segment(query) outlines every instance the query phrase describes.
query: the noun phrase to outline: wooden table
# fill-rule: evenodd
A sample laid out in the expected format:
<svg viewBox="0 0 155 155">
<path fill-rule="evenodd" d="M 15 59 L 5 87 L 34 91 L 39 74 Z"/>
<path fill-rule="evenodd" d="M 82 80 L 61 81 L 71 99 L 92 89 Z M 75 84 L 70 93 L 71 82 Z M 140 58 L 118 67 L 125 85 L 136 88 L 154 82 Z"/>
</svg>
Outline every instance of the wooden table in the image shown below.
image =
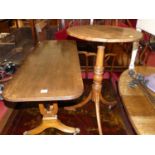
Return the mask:
<svg viewBox="0 0 155 155">
<path fill-rule="evenodd" d="M 113 26 L 93 25 L 85 25 L 83 26 L 77 26 L 71 27 L 67 29 L 67 33 L 71 36 L 76 38 L 81 39 L 88 41 L 96 42 L 109 43 L 128 42 L 137 42 L 141 37 L 142 39 L 142 34 L 134 29 L 128 28 L 124 28 Z M 99 134 L 102 134 L 102 130 L 100 117 L 100 113 L 99 102 L 100 100 L 104 103 L 111 105 L 115 104 L 116 102 L 117 101 L 112 102 L 109 102 L 105 100 L 101 94 L 102 82 L 102 76 L 104 69 L 103 65 L 104 63 L 104 46 L 98 46 L 97 57 L 96 61 L 96 65 L 94 69 L 94 81 L 92 86 L 92 90 L 86 99 L 82 102 L 74 106 L 70 107 L 66 107 L 66 109 L 70 110 L 74 110 L 83 106 L 90 100 L 91 100 L 95 102 L 96 109 L 97 125 L 98 123 Z M 137 49 L 137 47 L 137 43 L 135 43 L 133 49 Z"/>
<path fill-rule="evenodd" d="M 75 133 L 80 132 L 78 128 L 69 127 L 61 123 L 57 118 L 57 114 L 58 108 L 57 101 L 64 100 L 70 100 L 78 98 L 83 92 L 83 84 L 82 80 L 78 55 L 76 45 L 74 41 L 44 41 L 37 46 L 34 50 L 27 58 L 21 67 L 16 73 L 14 77 L 5 87 L 3 94 L 4 99 L 8 101 L 15 102 L 23 102 L 34 101 L 38 101 L 42 103 L 39 106 L 40 111 L 43 116 L 42 124 L 36 128 L 26 132 L 26 134 L 37 134 L 41 132 L 47 128 L 52 127 L 56 128 L 64 132 L 71 133 Z M 50 105 L 47 110 L 44 106 L 44 101 L 51 101 L 52 105 Z"/>
<path fill-rule="evenodd" d="M 144 92 L 139 87 L 131 88 L 128 85 L 128 84 L 131 80 L 131 78 L 128 73 L 128 70 L 125 70 L 120 77 L 119 82 L 119 91 L 125 108 L 129 118 L 137 134 L 155 134 L 155 106 L 151 103 L 150 102 L 144 94 Z M 144 75 L 149 75 L 153 73 L 155 73 L 155 67 L 146 67 L 142 66 L 144 67 L 135 67 L 135 71 Z"/>
<path fill-rule="evenodd" d="M 79 39 L 90 41 L 106 43 L 109 42 L 109 43 L 124 42 L 133 42 L 138 41 L 141 37 L 142 39 L 142 34 L 134 29 L 130 28 L 125 28 L 113 26 L 95 25 L 85 25 L 83 26 L 76 26 L 68 28 L 67 32 L 69 35 Z"/>
</svg>

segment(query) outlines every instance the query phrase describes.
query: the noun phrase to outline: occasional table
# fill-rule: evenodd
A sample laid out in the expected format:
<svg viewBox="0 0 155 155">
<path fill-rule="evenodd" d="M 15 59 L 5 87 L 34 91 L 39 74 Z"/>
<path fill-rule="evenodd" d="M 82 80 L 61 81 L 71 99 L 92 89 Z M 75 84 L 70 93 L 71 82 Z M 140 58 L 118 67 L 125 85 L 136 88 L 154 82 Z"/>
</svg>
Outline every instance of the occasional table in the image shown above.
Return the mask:
<svg viewBox="0 0 155 155">
<path fill-rule="evenodd" d="M 150 102 L 145 94 L 145 92 L 140 88 L 142 87 L 137 86 L 134 88 L 129 87 L 129 82 L 132 80 L 128 73 L 129 70 L 125 70 L 120 77 L 119 82 L 119 91 L 125 108 L 129 119 L 131 123 L 137 134 L 143 134 L 141 135 L 148 134 L 155 134 L 155 108 L 154 104 Z M 135 66 L 135 71 L 144 75 L 145 76 L 155 73 L 155 67 L 137 66 L 136 68 Z"/>
<path fill-rule="evenodd" d="M 124 42 L 131 42 L 138 41 L 141 37 L 142 39 L 142 33 L 139 32 L 132 28 L 126 28 L 114 26 L 95 25 L 85 25 L 83 26 L 74 26 L 67 29 L 67 32 L 69 35 L 79 39 L 90 41 L 106 43 L 109 42 L 109 43 Z"/>
<path fill-rule="evenodd" d="M 125 28 L 113 26 L 95 25 L 86 25 L 82 26 L 74 26 L 67 29 L 67 33 L 71 36 L 76 38 L 88 41 L 96 42 L 109 43 L 135 42 L 133 48 L 134 50 L 137 49 L 137 41 L 142 38 L 142 33 L 139 32 L 134 29 L 129 28 Z M 99 134 L 102 134 L 102 130 L 100 116 L 100 112 L 99 103 L 100 99 L 103 103 L 109 104 L 113 104 L 117 102 L 116 101 L 112 102 L 109 102 L 104 99 L 101 94 L 102 82 L 102 76 L 104 69 L 103 65 L 104 63 L 104 46 L 98 46 L 97 56 L 96 63 L 94 70 L 94 79 L 92 87 L 92 90 L 86 99 L 80 103 L 76 105 L 70 107 L 66 107 L 66 109 L 70 110 L 74 110 L 83 106 L 90 100 L 94 101 L 95 103 L 96 109 L 97 125 L 98 123 Z"/>
<path fill-rule="evenodd" d="M 77 134 L 80 129 L 67 126 L 60 122 L 57 117 L 58 107 L 57 101 L 71 100 L 79 97 L 83 92 L 83 84 L 81 75 L 80 66 L 76 45 L 75 41 L 44 41 L 39 44 L 31 53 L 24 62 L 23 64 L 16 73 L 12 80 L 8 82 L 4 89 L 3 96 L 5 100 L 13 102 L 27 102 L 24 104 L 29 104 L 30 101 L 36 101 L 40 102 L 39 106 L 40 112 L 43 115 L 42 122 L 39 126 L 34 129 L 25 132 L 24 134 L 37 134 L 41 132 L 47 128 L 56 128 L 64 132 Z M 44 106 L 45 101 L 48 106 Z"/>
</svg>

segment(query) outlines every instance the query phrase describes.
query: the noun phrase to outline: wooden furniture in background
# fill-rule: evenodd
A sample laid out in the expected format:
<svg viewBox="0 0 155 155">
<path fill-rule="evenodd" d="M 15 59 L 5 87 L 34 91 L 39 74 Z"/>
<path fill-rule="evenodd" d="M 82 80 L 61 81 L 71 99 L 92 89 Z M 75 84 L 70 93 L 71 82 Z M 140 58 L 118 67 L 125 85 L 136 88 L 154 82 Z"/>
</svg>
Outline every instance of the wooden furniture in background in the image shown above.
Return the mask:
<svg viewBox="0 0 155 155">
<path fill-rule="evenodd" d="M 26 19 L 28 20 L 24 19 L 26 20 L 15 20 L 15 23 L 17 28 L 26 27 L 30 27 L 31 29 L 33 42 L 35 46 L 36 45 L 38 41 L 37 42 L 37 37 L 35 25 L 36 21 L 35 19 Z"/>
<path fill-rule="evenodd" d="M 150 102 L 144 94 L 144 93 L 140 87 L 138 87 L 132 88 L 128 86 L 128 83 L 132 80 L 128 73 L 129 70 L 125 70 L 120 77 L 119 84 L 119 89 L 120 95 L 122 99 L 124 106 L 128 115 L 129 119 L 135 130 L 137 134 L 155 134 L 155 109 L 152 103 L 150 103 Z M 153 67 L 147 67 L 141 66 L 143 67 L 138 66 L 140 67 L 135 67 L 135 71 L 138 73 L 140 73 L 146 76 L 151 74 L 154 73 L 155 73 L 155 68 Z"/>
<path fill-rule="evenodd" d="M 81 66 L 82 77 L 86 79 L 92 79 L 94 66 L 95 66 L 96 59 L 96 55 L 98 55 L 94 52 L 80 51 L 78 52 L 80 59 L 81 57 L 81 61 L 79 62 L 81 62 L 80 66 Z M 114 65 L 116 60 L 116 54 L 114 53 L 105 53 L 104 60 L 104 70 L 108 73 L 112 73 L 113 69 L 114 69 Z"/>
<path fill-rule="evenodd" d="M 37 21 L 36 19 L 35 26 L 36 34 L 37 38 L 37 42 L 43 41 L 46 40 L 46 29 L 48 25 L 49 25 L 47 20 L 41 20 Z"/>
<path fill-rule="evenodd" d="M 30 21 L 29 19 L 29 24 L 31 28 L 32 34 L 32 36 L 34 44 L 35 46 L 37 43 L 37 39 L 35 27 L 35 21 L 36 20 L 32 19 Z"/>
<path fill-rule="evenodd" d="M 82 58 L 84 59 L 79 62 L 81 62 L 80 67 L 81 65 L 81 72 L 84 73 L 84 78 L 88 79 L 89 77 L 89 73 L 92 71 L 95 64 L 96 57 L 96 53 L 94 52 L 80 51 L 77 53 L 79 54 L 79 58 L 83 59 Z"/>
<path fill-rule="evenodd" d="M 4 90 L 3 95 L 4 99 L 13 102 L 22 102 L 37 101 L 41 102 L 39 105 L 40 112 L 43 116 L 41 125 L 29 131 L 25 132 L 25 134 L 37 134 L 50 127 L 56 128 L 64 132 L 71 133 L 75 133 L 80 132 L 78 128 L 69 127 L 61 123 L 57 118 L 57 114 L 58 108 L 57 101 L 64 100 L 70 100 L 78 98 L 83 92 L 83 84 L 81 76 L 80 67 L 76 45 L 74 41 L 44 41 L 37 46 L 34 50 L 27 58 L 21 67 L 16 73 L 14 77 L 6 86 Z M 50 106 L 46 109 L 44 106 L 44 101 L 50 101 L 52 105 L 48 102 Z"/>
<path fill-rule="evenodd" d="M 131 42 L 138 41 L 142 36 L 142 34 L 133 29 L 127 28 L 122 28 L 114 26 L 91 25 L 90 25 L 86 25 L 82 26 L 74 26 L 67 29 L 67 33 L 71 36 L 76 38 L 81 39 L 88 41 L 91 41 L 105 43 L 127 42 Z M 65 109 L 72 110 L 74 110 L 83 106 L 90 100 L 94 101 L 95 102 L 96 110 L 97 122 L 98 124 L 99 134 L 102 134 L 102 129 L 101 125 L 100 114 L 99 101 L 103 101 L 102 102 L 107 104 L 112 105 L 116 104 L 116 101 L 110 102 L 105 100 L 102 95 L 101 93 L 102 83 L 102 75 L 104 71 L 104 66 L 103 68 L 104 60 L 104 46 L 98 46 L 97 56 L 96 63 L 94 70 L 94 81 L 92 86 L 92 90 L 86 99 L 82 102 L 76 105 L 69 107 L 65 107 Z"/>
<path fill-rule="evenodd" d="M 0 33 L 4 32 L 2 33 L 6 32 L 4 33 L 10 33 L 10 28 L 11 20 L 9 19 L 0 19 Z"/>
</svg>

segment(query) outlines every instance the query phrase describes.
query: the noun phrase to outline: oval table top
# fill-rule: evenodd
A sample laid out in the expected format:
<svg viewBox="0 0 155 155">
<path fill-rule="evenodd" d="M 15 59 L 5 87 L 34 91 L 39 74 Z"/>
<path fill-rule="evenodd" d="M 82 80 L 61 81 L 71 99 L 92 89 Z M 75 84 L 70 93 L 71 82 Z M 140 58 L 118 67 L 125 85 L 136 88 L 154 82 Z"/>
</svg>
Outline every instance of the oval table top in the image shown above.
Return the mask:
<svg viewBox="0 0 155 155">
<path fill-rule="evenodd" d="M 67 29 L 67 31 L 68 35 L 69 35 L 76 38 L 88 41 L 103 42 L 112 42 L 110 43 L 117 42 L 132 42 L 137 41 L 142 38 L 142 33 L 135 30 L 136 29 L 129 28 L 125 28 L 113 26 L 97 25 L 85 25 L 81 26 L 74 26 Z"/>
<path fill-rule="evenodd" d="M 135 130 L 137 134 L 143 134 L 141 135 L 148 134 L 155 134 L 155 108 L 153 104 L 153 103 L 150 102 L 144 94 L 144 93 L 139 87 L 131 88 L 128 85 L 128 83 L 132 80 L 130 76 L 128 74 L 128 69 L 121 74 L 119 81 L 119 92 L 130 121 Z M 145 76 L 155 73 L 155 67 L 147 67 L 141 66 L 143 67 L 135 67 L 136 72 L 143 74 Z"/>
</svg>

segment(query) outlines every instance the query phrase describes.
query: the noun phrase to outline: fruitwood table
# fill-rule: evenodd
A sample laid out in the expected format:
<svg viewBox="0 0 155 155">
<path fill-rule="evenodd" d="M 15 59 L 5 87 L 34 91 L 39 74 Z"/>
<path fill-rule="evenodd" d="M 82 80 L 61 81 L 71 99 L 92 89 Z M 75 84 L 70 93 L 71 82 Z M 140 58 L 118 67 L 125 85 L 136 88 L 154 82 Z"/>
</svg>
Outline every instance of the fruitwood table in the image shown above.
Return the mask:
<svg viewBox="0 0 155 155">
<path fill-rule="evenodd" d="M 125 28 L 113 26 L 95 25 L 86 25 L 82 26 L 74 26 L 67 29 L 67 31 L 68 35 L 69 35 L 76 38 L 88 41 L 96 42 L 109 43 L 135 42 L 133 46 L 133 50 L 137 50 L 137 41 L 142 38 L 142 34 L 134 29 L 129 28 Z M 100 113 L 99 102 L 100 100 L 104 103 L 113 105 L 114 103 L 115 105 L 116 101 L 112 102 L 109 102 L 105 100 L 101 94 L 102 82 L 102 75 L 104 71 L 104 66 L 103 68 L 104 60 L 104 46 L 98 46 L 97 56 L 96 63 L 94 70 L 94 79 L 92 87 L 92 90 L 86 99 L 80 103 L 74 106 L 64 108 L 70 110 L 74 110 L 83 106 L 90 100 L 94 101 L 95 102 L 96 112 L 97 121 L 99 132 L 99 134 L 102 134 L 102 130 L 100 117 Z M 130 65 L 133 66 L 133 63 Z"/>
<path fill-rule="evenodd" d="M 76 44 L 74 41 L 44 41 L 37 46 L 27 58 L 19 69 L 16 73 L 12 80 L 8 82 L 8 83 L 5 87 L 3 94 L 4 99 L 8 101 L 15 102 L 26 102 L 27 105 L 29 101 L 36 101 L 40 102 L 39 106 L 40 112 L 43 116 L 42 122 L 39 126 L 34 129 L 25 132 L 24 134 L 37 134 L 50 127 L 56 128 L 64 132 L 77 134 L 80 129 L 67 126 L 60 122 L 57 118 L 58 106 L 57 101 L 70 100 L 78 98 L 83 92 L 83 83 L 81 75 L 80 66 Z M 45 108 L 44 103 L 46 101 L 48 101 L 50 107 Z"/>
<path fill-rule="evenodd" d="M 143 134 L 141 135 L 148 134 L 155 134 L 155 105 L 149 101 L 147 97 L 144 93 L 140 87 L 138 87 L 132 88 L 128 86 L 128 83 L 132 80 L 128 73 L 129 70 L 125 70 L 120 77 L 119 82 L 119 89 L 120 95 L 122 99 L 124 106 L 128 115 L 130 121 L 137 134 Z M 143 67 L 135 67 L 135 71 L 144 75 L 149 75 L 153 73 L 155 73 L 155 67 L 147 67 L 141 66 Z"/>
</svg>

